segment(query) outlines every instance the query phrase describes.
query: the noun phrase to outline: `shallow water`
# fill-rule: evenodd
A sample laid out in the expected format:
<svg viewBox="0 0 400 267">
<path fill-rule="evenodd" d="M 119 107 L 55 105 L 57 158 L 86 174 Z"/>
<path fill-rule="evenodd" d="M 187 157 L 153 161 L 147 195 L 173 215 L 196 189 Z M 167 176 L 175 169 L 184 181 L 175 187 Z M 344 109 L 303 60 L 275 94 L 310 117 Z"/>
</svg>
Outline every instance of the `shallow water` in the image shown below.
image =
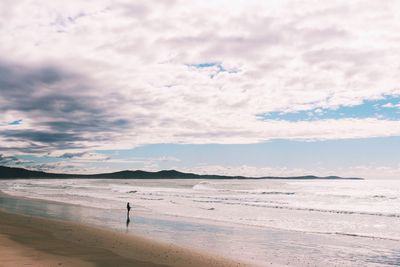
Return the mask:
<svg viewBox="0 0 400 267">
<path fill-rule="evenodd" d="M 244 189 L 235 183 L 230 189 L 212 188 L 217 193 L 211 194 L 209 189 L 198 189 L 197 186 L 210 186 L 206 183 L 197 181 L 193 186 L 193 181 L 174 181 L 165 186 L 156 181 L 111 181 L 106 180 L 88 181 L 72 180 L 42 181 L 26 181 L 19 180 L 0 183 L 0 190 L 9 191 L 9 188 L 17 188 L 19 192 L 28 191 L 31 197 L 35 193 L 40 197 L 62 201 L 68 194 L 70 203 L 76 201 L 78 205 L 68 205 L 54 202 L 30 200 L 6 196 L 0 196 L 0 207 L 12 212 L 75 221 L 114 229 L 114 230 L 137 234 L 159 240 L 223 255 L 233 258 L 255 262 L 261 265 L 267 265 L 271 262 L 299 266 L 346 265 L 351 266 L 358 265 L 381 266 L 400 265 L 400 242 L 395 237 L 360 237 L 358 233 L 343 233 L 330 229 L 323 234 L 317 229 L 284 229 L 292 223 L 298 221 L 303 225 L 306 217 L 310 224 L 321 224 L 330 227 L 335 224 L 340 226 L 350 220 L 354 225 L 361 224 L 359 228 L 348 228 L 353 230 L 366 229 L 374 219 L 392 220 L 395 224 L 399 223 L 398 217 L 351 213 L 341 213 L 284 208 L 262 208 L 267 214 L 254 213 L 252 217 L 257 223 L 235 221 L 238 217 L 245 218 L 251 215 L 250 212 L 229 217 L 224 220 L 220 220 L 219 209 L 218 205 L 212 204 L 215 210 L 200 209 L 206 213 L 193 214 L 188 213 L 186 217 L 167 212 L 158 212 L 160 203 L 166 202 L 164 208 L 175 204 L 165 200 L 167 196 L 174 196 L 173 200 L 201 200 L 205 197 L 216 198 L 226 198 L 221 205 L 238 206 L 226 204 L 233 197 L 231 192 Z M 102 191 L 111 192 L 115 195 L 104 197 L 102 208 L 97 207 L 99 200 L 93 201 L 93 195 L 90 194 L 74 199 L 80 189 L 84 192 L 92 191 L 93 187 L 97 188 L 96 197 L 101 198 Z M 126 228 L 125 200 L 134 198 L 133 211 L 130 224 Z M 279 220 L 286 220 L 281 228 L 258 224 L 257 218 L 267 215 L 274 225 Z M 281 194 L 273 193 L 268 201 L 282 201 Z M 66 189 L 57 196 L 56 192 L 60 186 L 73 188 L 73 190 Z M 184 205 L 181 212 L 192 212 L 193 207 L 186 208 Z M 208 218 L 209 213 L 217 213 L 216 217 Z M 254 194 L 254 190 L 249 192 L 240 195 Z M 278 192 L 274 187 L 268 192 Z M 124 194 L 136 196 L 124 198 Z M 391 225 L 396 230 L 398 225 Z M 199 191 L 192 194 L 186 192 Z M 248 206 L 238 205 L 242 208 Z"/>
<path fill-rule="evenodd" d="M 376 237 L 400 240 L 400 182 L 393 180 L 254 180 L 87 180 L 83 179 L 69 180 L 56 179 L 58 180 L 30 180 L 0 181 L 0 189 L 11 195 L 58 201 L 90 207 L 106 209 L 117 209 L 124 208 L 127 202 L 131 202 L 134 210 L 149 214 L 160 215 L 181 216 L 225 223 L 267 227 L 308 232 L 331 233 Z"/>
</svg>

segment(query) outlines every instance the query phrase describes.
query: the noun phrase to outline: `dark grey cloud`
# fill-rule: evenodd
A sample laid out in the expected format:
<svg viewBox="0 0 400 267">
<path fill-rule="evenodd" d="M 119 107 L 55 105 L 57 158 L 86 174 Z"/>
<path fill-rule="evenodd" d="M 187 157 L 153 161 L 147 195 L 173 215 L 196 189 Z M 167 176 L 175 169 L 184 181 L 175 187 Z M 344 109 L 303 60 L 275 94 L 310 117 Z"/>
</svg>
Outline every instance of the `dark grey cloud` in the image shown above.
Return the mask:
<svg viewBox="0 0 400 267">
<path fill-rule="evenodd" d="M 42 124 L 48 126 L 57 131 L 65 131 L 72 130 L 77 133 L 82 132 L 89 132 L 94 131 L 92 132 L 98 131 L 105 132 L 114 131 L 118 129 L 124 128 L 130 125 L 130 121 L 126 119 L 119 119 L 109 120 L 103 117 L 97 119 L 97 115 L 93 114 L 92 119 L 88 118 L 87 120 L 77 121 L 67 121 L 63 120 L 55 121 L 49 121 Z"/>
<path fill-rule="evenodd" d="M 82 141 L 85 139 L 80 136 L 76 134 L 56 132 L 35 131 L 27 130 L 7 130 L 1 132 L 1 136 L 8 138 L 13 138 L 19 140 L 26 140 L 35 142 L 46 143 L 63 143 L 77 141 Z"/>
<path fill-rule="evenodd" d="M 79 75 L 64 70 L 57 66 L 52 65 L 31 67 L 0 61 L 0 87 L 1 93 L 0 97 L 6 100 L 0 107 L 0 111 L 15 110 L 26 112 L 36 112 L 34 111 L 46 112 L 50 115 L 62 115 L 66 113 L 72 113 L 77 111 L 81 111 L 93 113 L 97 113 L 101 111 L 95 108 L 91 105 L 89 105 L 90 99 L 84 100 L 84 91 L 89 89 L 87 83 L 84 78 Z"/>
<path fill-rule="evenodd" d="M 71 159 L 72 158 L 80 157 L 84 156 L 87 152 L 80 152 L 78 153 L 65 153 L 59 156 L 59 158 Z"/>
<path fill-rule="evenodd" d="M 23 154 L 41 154 L 48 153 L 49 149 L 49 145 L 40 144 L 32 142 L 26 142 L 26 145 L 22 147 L 20 146 L 16 146 L 10 145 L 4 146 L 0 145 L 0 151 L 14 153 L 17 151 Z M 14 142 L 19 141 L 23 141 L 15 138 L 5 138 L 4 141 L 12 144 Z M 1 131 L 0 132 L 0 136 L 2 136 Z"/>
<path fill-rule="evenodd" d="M 2 61 L 0 61 L 0 87 L 3 93 L 4 91 L 14 92 L 14 95 L 19 96 L 21 93 L 20 89 L 34 88 L 39 85 L 50 85 L 60 81 L 68 78 L 67 73 L 64 73 L 58 69 L 54 66 L 47 66 L 35 68 L 26 67 L 26 66 L 18 64 L 14 64 Z"/>
<path fill-rule="evenodd" d="M 25 147 L 6 147 L 0 149 L 10 150 L 15 149 L 21 152 L 41 153 L 58 149 L 67 149 L 89 147 L 86 143 L 84 146 L 82 142 L 105 140 L 110 138 L 110 133 L 122 131 L 131 127 L 131 123 L 129 119 L 114 116 L 112 112 L 118 108 L 114 105 L 119 101 L 112 101 L 115 96 L 118 100 L 118 95 L 114 93 L 107 99 L 97 97 L 89 94 L 97 87 L 81 75 L 75 73 L 53 65 L 37 66 L 28 66 L 0 61 L 0 102 L 0 112 L 5 113 L 11 111 L 22 116 L 16 119 L 21 120 L 30 119 L 33 123 L 30 128 L 19 128 L 20 123 L 14 123 L 14 127 L 11 131 L 9 128 L 0 130 L 0 138 L 10 142 L 22 141 L 29 144 Z M 138 124 L 145 123 L 138 116 Z"/>
</svg>

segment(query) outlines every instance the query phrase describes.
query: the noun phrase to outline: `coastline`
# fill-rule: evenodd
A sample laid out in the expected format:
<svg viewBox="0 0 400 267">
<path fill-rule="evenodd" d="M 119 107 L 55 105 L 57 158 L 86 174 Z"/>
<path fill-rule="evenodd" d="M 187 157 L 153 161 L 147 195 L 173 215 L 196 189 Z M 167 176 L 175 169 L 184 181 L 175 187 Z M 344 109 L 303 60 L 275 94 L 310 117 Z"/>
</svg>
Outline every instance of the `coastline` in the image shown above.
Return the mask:
<svg viewBox="0 0 400 267">
<path fill-rule="evenodd" d="M 2 261 L 1 266 L 21 266 L 27 264 L 31 266 L 145 266 L 149 267 L 176 266 L 247 266 L 249 265 L 220 257 L 206 254 L 173 245 L 160 243 L 130 234 L 129 235 L 82 224 L 8 213 L 0 209 L 0 257 Z"/>
</svg>

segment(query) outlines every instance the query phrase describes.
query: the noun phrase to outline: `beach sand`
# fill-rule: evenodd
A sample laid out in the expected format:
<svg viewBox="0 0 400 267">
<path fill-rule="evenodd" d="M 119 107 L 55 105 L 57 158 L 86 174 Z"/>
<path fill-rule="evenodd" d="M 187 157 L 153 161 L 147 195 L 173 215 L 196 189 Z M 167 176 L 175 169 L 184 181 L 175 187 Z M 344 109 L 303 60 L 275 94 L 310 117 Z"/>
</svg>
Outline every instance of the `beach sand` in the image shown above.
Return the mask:
<svg viewBox="0 0 400 267">
<path fill-rule="evenodd" d="M 165 244 L 132 235 L 69 222 L 12 214 L 0 211 L 0 266 L 99 266 L 202 266 L 248 266 L 245 264 L 195 251 L 169 244 Z"/>
</svg>

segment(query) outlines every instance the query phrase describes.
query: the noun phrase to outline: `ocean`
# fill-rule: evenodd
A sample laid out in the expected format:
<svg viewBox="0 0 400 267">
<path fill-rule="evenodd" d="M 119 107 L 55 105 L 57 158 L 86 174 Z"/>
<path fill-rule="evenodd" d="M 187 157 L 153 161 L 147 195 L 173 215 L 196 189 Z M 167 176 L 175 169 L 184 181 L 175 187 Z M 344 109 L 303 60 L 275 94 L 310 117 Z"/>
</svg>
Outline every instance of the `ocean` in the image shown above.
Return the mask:
<svg viewBox="0 0 400 267">
<path fill-rule="evenodd" d="M 204 234 L 194 247 L 207 250 L 207 244 L 217 236 L 224 238 L 235 232 L 229 239 L 234 249 L 241 249 L 241 254 L 239 258 L 260 263 L 265 259 L 274 255 L 271 243 L 279 253 L 298 253 L 298 257 L 312 253 L 317 248 L 327 255 L 327 259 L 319 259 L 323 262 L 328 259 L 333 262 L 340 259 L 345 266 L 361 260 L 366 265 L 387 266 L 400 263 L 400 181 L 392 180 L 117 180 L 59 179 L 53 180 L 40 179 L 36 180 L 0 180 L 0 190 L 9 195 L 66 203 L 100 211 L 99 221 L 107 222 L 107 211 L 114 211 L 123 214 L 128 201 L 133 208 L 132 213 L 141 218 L 162 218 L 166 220 L 162 223 L 158 223 L 158 237 L 167 242 L 179 242 L 190 246 L 191 242 L 178 241 L 171 236 L 178 233 L 184 226 L 167 229 L 161 224 L 176 223 L 211 225 L 225 230 L 217 231 L 210 231 L 211 227 L 205 227 Z M 143 234 L 151 234 L 152 230 L 147 229 Z M 226 256 L 235 255 L 234 251 Z M 352 248 L 351 256 L 344 256 L 350 253 Z M 301 247 L 307 247 L 304 252 Z"/>
</svg>

